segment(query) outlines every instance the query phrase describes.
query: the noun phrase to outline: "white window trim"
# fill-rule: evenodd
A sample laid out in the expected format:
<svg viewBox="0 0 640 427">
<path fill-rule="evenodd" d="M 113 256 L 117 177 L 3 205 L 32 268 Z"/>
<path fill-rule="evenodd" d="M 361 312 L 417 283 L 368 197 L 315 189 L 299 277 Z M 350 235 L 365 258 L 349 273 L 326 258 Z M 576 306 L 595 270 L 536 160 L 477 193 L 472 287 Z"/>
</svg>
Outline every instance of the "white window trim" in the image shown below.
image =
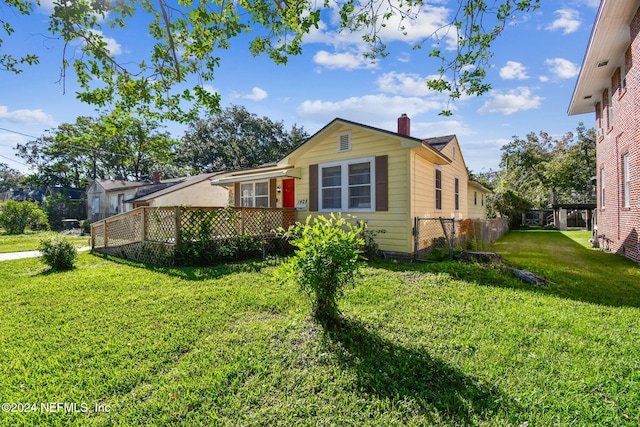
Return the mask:
<svg viewBox="0 0 640 427">
<path fill-rule="evenodd" d="M 600 169 L 600 209 L 604 209 L 606 205 L 606 194 L 605 189 L 606 191 L 605 182 L 605 169 L 604 167 Z"/>
<path fill-rule="evenodd" d="M 614 121 L 613 102 L 613 95 L 612 91 L 613 87 L 612 86 L 609 90 L 608 97 L 609 95 L 608 104 L 608 129 L 612 129 L 614 125 Z"/>
<path fill-rule="evenodd" d="M 436 212 L 440 212 L 442 211 L 443 199 L 443 175 L 441 167 L 437 166 L 436 166 L 434 170 L 434 208 Z M 440 171 L 440 208 L 437 207 L 437 196 L 438 188 L 436 187 L 437 183 L 437 171 Z"/>
<path fill-rule="evenodd" d="M 460 188 L 460 184 L 461 180 L 458 176 L 454 176 L 454 210 L 456 211 L 460 211 L 460 204 L 461 206 L 460 199 L 460 192 L 461 194 Z M 456 181 L 457 183 L 457 193 L 456 190 Z M 456 203 L 456 199 L 457 197 L 457 201 Z"/>
<path fill-rule="evenodd" d="M 630 159 L 628 151 L 627 153 L 623 154 L 622 158 L 623 168 L 623 208 L 630 208 L 631 202 L 631 196 L 630 192 L 631 188 L 630 175 Z"/>
<path fill-rule="evenodd" d="M 267 184 L 267 207 L 269 207 L 271 202 L 270 197 L 269 180 L 262 180 L 258 181 L 255 181 L 240 183 L 240 206 L 238 207 L 256 208 L 256 193 L 255 188 L 256 184 L 265 183 Z M 242 200 L 248 198 L 248 197 L 244 197 L 242 193 L 242 186 L 250 184 L 253 186 L 253 194 L 254 195 L 250 196 L 253 201 L 253 206 L 243 206 Z M 263 195 L 258 197 L 264 197 Z"/>
<path fill-rule="evenodd" d="M 375 212 L 376 203 L 375 196 L 376 191 L 375 186 L 375 157 L 365 157 L 367 158 L 348 159 L 350 160 L 322 163 L 318 165 L 318 212 Z M 355 208 L 349 209 L 348 190 L 348 166 L 351 164 L 366 163 L 370 163 L 371 184 L 370 182 L 371 192 L 371 208 Z M 323 188 L 322 181 L 322 169 L 335 166 L 341 166 L 341 208 L 337 210 L 333 208 L 323 208 L 322 192 Z"/>
</svg>

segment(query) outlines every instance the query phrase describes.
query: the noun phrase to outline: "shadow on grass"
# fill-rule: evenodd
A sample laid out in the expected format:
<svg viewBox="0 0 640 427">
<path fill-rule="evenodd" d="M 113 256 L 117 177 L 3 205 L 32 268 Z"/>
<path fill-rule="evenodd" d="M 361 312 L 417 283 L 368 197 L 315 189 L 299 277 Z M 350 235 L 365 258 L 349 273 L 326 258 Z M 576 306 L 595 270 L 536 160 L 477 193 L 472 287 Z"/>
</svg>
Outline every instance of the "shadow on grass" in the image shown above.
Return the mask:
<svg viewBox="0 0 640 427">
<path fill-rule="evenodd" d="M 330 326 L 325 325 L 325 344 L 344 368 L 356 371 L 359 390 L 396 403 L 400 407 L 414 401 L 420 414 L 435 423 L 442 422 L 452 425 L 474 425 L 481 424 L 483 420 L 495 419 L 499 412 L 503 414 L 516 414 L 520 412 L 515 402 L 510 401 L 494 387 L 465 374 L 458 369 L 428 354 L 423 348 L 407 348 L 386 339 L 368 330 L 358 320 L 342 319 L 338 322 Z M 504 420 L 514 422 L 518 420 Z"/>
<path fill-rule="evenodd" d="M 233 263 L 219 264 L 210 266 L 198 267 L 163 267 L 146 264 L 117 257 L 94 252 L 92 255 L 108 261 L 170 276 L 189 281 L 201 281 L 215 279 L 219 279 L 226 276 L 241 273 L 252 273 L 259 272 L 264 268 L 275 265 L 279 262 L 277 259 L 259 259 L 249 260 Z"/>
<path fill-rule="evenodd" d="M 558 230 L 530 232 L 512 232 L 495 244 L 495 251 L 503 256 L 507 264 L 518 268 L 527 269 L 546 278 L 550 284 L 548 292 L 554 295 L 578 301 L 616 307 L 633 307 L 640 308 L 640 267 L 632 261 L 618 255 L 588 248 Z"/>
<path fill-rule="evenodd" d="M 420 273 L 444 274 L 456 279 L 483 286 L 488 286 L 517 289 L 583 302 L 615 307 L 629 307 L 640 308 L 640 268 L 633 262 L 618 255 L 589 249 L 562 233 L 552 230 L 513 231 L 495 244 L 492 249 L 503 257 L 506 266 L 527 270 L 546 279 L 549 287 L 543 288 L 518 280 L 503 266 L 456 262 L 446 262 L 433 264 L 415 263 L 400 263 L 378 262 L 372 266 L 418 277 Z"/>
</svg>

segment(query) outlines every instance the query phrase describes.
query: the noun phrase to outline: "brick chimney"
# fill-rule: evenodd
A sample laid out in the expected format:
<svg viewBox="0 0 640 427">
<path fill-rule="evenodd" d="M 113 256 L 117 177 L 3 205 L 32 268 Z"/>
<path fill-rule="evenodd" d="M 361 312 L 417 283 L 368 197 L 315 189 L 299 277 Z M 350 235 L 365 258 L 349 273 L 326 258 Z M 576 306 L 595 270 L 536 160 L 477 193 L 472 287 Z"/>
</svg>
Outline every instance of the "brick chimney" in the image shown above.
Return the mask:
<svg viewBox="0 0 640 427">
<path fill-rule="evenodd" d="M 160 182 L 160 172 L 158 171 L 154 171 L 153 174 L 153 184 L 159 184 Z"/>
<path fill-rule="evenodd" d="M 402 114 L 398 119 L 398 131 L 397 133 L 402 135 L 409 136 L 410 136 L 410 121 L 409 117 L 405 114 Z"/>
</svg>

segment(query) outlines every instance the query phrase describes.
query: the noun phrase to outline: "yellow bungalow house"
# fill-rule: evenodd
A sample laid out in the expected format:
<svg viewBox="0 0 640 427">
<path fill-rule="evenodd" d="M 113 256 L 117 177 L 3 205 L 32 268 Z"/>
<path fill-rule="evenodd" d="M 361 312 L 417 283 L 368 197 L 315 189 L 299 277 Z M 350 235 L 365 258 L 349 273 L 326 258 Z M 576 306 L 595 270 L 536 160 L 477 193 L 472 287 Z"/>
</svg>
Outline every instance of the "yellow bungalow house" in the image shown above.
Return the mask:
<svg viewBox="0 0 640 427">
<path fill-rule="evenodd" d="M 229 186 L 231 194 L 230 199 L 235 206 L 252 207 L 295 208 L 296 221 L 304 222 L 307 216 L 333 212 L 349 214 L 367 222 L 371 230 L 385 229 L 376 239 L 380 249 L 388 253 L 408 255 L 413 254 L 413 237 L 412 230 L 414 217 L 469 219 L 469 180 L 466 166 L 456 137 L 452 135 L 438 138 L 421 139 L 410 136 L 410 119 L 404 114 L 398 119 L 398 132 L 392 132 L 338 118 L 332 121 L 292 152 L 277 162 L 253 169 L 221 174 L 211 179 L 211 184 Z"/>
</svg>

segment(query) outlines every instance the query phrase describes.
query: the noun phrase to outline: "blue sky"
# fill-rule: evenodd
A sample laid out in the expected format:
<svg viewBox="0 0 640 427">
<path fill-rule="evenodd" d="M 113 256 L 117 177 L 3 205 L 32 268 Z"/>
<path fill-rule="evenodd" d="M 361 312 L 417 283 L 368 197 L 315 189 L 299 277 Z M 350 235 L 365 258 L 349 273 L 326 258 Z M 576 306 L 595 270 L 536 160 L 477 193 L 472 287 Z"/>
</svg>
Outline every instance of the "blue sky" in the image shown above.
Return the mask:
<svg viewBox="0 0 640 427">
<path fill-rule="evenodd" d="M 498 168 L 502 146 L 510 141 L 514 135 L 523 137 L 530 132 L 545 131 L 555 136 L 574 130 L 580 121 L 591 127 L 596 119 L 591 115 L 567 117 L 567 110 L 600 0 L 543 0 L 539 10 L 513 20 L 494 46 L 495 55 L 486 80 L 492 84 L 492 91 L 479 98 L 467 98 L 452 104 L 453 116 L 448 118 L 437 115 L 446 105 L 446 96 L 428 90 L 425 81 L 435 73 L 439 63 L 427 57 L 431 49 L 426 42 L 424 50 L 413 50 L 412 46 L 452 14 L 447 0 L 433 0 L 430 7 L 424 8 L 418 20 L 407 25 L 408 35 L 404 37 L 389 24 L 384 35 L 390 55 L 373 65 L 362 57 L 365 47 L 357 34 L 337 33 L 332 30 L 331 17 L 328 13 L 322 25 L 307 38 L 301 56 L 291 58 L 286 66 L 275 65 L 266 56 L 252 57 L 248 50 L 249 37 L 233 40 L 231 50 L 221 52 L 221 66 L 207 89 L 221 94 L 223 107 L 233 104 L 245 106 L 250 112 L 292 125 L 302 126 L 311 134 L 338 117 L 393 131 L 397 129 L 397 118 L 404 112 L 411 118 L 411 135 L 420 138 L 456 134 L 468 167 L 476 173 Z M 15 17 L 16 34 L 4 39 L 3 52 L 34 51 L 41 55 L 41 63 L 18 75 L 0 71 L 0 162 L 27 173 L 29 169 L 14 154 L 15 145 L 33 139 L 15 132 L 37 137 L 60 124 L 73 121 L 79 115 L 96 115 L 94 108 L 75 99 L 76 86 L 73 71 L 69 70 L 64 85 L 60 82 L 61 42 L 47 37 L 47 1 L 28 18 Z M 124 33 L 104 31 L 112 51 L 122 61 L 139 61 L 148 55 L 148 38 L 145 25 L 139 22 Z M 185 126 L 167 124 L 167 129 L 176 137 L 182 136 Z M 6 20 L 13 13 L 4 7 L 0 12 Z"/>
</svg>

